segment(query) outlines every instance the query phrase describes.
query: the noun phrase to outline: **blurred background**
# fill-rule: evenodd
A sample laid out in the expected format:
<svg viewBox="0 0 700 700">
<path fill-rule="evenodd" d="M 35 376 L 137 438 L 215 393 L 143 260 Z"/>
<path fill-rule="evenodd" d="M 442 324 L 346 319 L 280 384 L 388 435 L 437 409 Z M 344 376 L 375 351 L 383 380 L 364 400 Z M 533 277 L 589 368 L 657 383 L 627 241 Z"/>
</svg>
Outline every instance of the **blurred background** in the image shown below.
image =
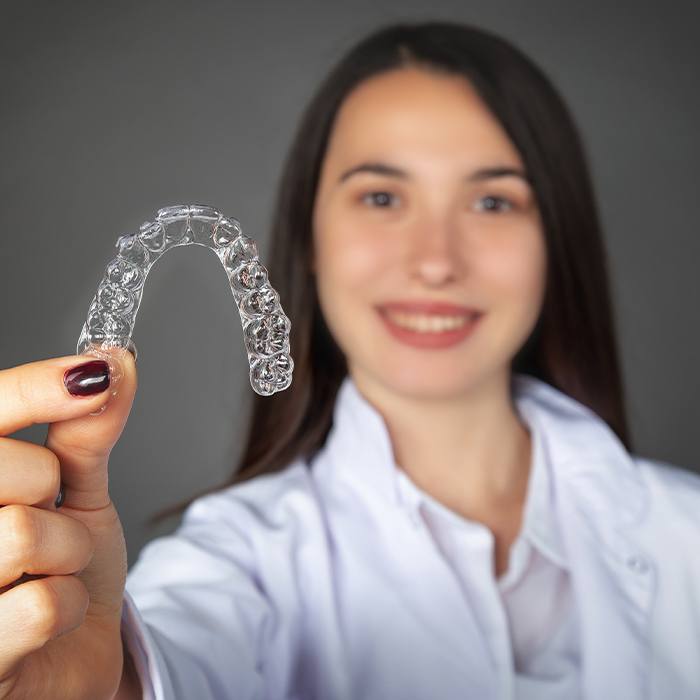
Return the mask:
<svg viewBox="0 0 700 700">
<path fill-rule="evenodd" d="M 525 1 L 386 0 L 267 2 L 3 2 L 0 52 L 0 368 L 74 353 L 81 329 L 118 235 L 134 232 L 162 206 L 180 203 L 208 203 L 241 220 L 244 232 L 256 239 L 264 265 L 272 203 L 283 159 L 302 110 L 326 72 L 358 39 L 386 22 L 441 19 L 472 23 L 501 34 L 527 53 L 550 76 L 574 112 L 589 155 L 609 251 L 632 434 L 637 453 L 700 472 L 698 330 L 700 238 L 697 164 L 700 160 L 700 43 L 697 38 L 698 3 Z M 139 350 L 139 386 L 130 417 L 110 461 L 111 494 L 123 520 L 132 565 L 146 541 L 175 529 L 179 516 L 150 528 L 145 521 L 150 514 L 209 485 L 217 485 L 232 473 L 252 394 L 239 317 L 225 273 L 212 252 L 197 245 L 172 249 L 150 272 L 133 335 Z M 11 436 L 43 444 L 48 426 L 35 425 Z"/>
</svg>

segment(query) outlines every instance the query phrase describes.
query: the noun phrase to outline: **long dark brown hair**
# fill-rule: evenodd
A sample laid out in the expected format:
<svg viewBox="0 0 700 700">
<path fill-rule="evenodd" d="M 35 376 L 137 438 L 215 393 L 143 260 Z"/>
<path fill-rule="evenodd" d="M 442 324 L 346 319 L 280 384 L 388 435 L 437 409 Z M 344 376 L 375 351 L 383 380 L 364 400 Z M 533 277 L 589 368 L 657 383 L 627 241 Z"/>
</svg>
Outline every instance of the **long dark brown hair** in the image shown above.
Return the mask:
<svg viewBox="0 0 700 700">
<path fill-rule="evenodd" d="M 606 255 L 592 183 L 580 135 L 564 101 L 543 71 L 509 41 L 480 28 L 447 21 L 392 24 L 369 34 L 348 51 L 326 77 L 304 111 L 282 171 L 272 222 L 267 268 L 291 323 L 290 346 L 295 365 L 292 386 L 269 397 L 254 395 L 243 447 L 234 472 L 223 484 L 205 490 L 160 511 L 149 519 L 150 525 L 182 511 L 199 496 L 266 474 L 279 471 L 299 456 L 310 461 L 323 444 L 330 429 L 337 390 L 347 372 L 346 359 L 329 332 L 320 309 L 310 263 L 312 256 L 312 214 L 320 169 L 335 116 L 346 95 L 364 79 L 407 64 L 468 79 L 515 145 L 531 178 L 544 229 L 549 260 L 543 309 L 530 337 L 513 359 L 511 370 L 536 376 L 594 410 L 611 428 L 629 451 L 633 451 L 628 431 Z"/>
</svg>

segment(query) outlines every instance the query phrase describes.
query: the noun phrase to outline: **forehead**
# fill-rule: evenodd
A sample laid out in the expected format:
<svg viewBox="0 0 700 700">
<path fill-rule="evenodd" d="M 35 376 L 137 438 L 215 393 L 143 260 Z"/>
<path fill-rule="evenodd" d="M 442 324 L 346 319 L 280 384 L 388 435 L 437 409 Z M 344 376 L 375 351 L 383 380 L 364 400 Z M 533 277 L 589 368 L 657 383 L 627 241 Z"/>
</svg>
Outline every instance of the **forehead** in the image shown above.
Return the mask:
<svg viewBox="0 0 700 700">
<path fill-rule="evenodd" d="M 349 93 L 338 110 L 329 141 L 327 155 L 330 160 L 383 153 L 397 148 L 409 159 L 412 152 L 418 155 L 426 153 L 471 159 L 496 158 L 518 164 L 522 161 L 505 131 L 467 79 L 461 76 L 439 74 L 411 67 L 393 70 L 368 78 Z"/>
</svg>

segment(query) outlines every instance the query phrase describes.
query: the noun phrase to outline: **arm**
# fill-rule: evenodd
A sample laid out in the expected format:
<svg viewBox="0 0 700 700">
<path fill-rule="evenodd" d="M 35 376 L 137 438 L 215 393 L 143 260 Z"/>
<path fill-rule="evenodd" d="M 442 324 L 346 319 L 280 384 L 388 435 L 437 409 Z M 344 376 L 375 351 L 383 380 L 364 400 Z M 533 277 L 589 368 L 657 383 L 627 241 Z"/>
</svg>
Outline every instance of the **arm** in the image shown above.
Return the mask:
<svg viewBox="0 0 700 700">
<path fill-rule="evenodd" d="M 250 700 L 264 696 L 264 681 L 261 671 L 264 630 L 271 624 L 272 606 L 258 583 L 257 566 L 249 538 L 256 524 L 245 507 L 229 498 L 214 494 L 190 504 L 176 533 L 147 542 L 127 577 L 122 616 L 122 637 L 125 650 L 122 682 L 116 700 L 135 698 L 142 700 L 178 700 L 185 697 L 206 700 L 230 696 Z"/>
</svg>

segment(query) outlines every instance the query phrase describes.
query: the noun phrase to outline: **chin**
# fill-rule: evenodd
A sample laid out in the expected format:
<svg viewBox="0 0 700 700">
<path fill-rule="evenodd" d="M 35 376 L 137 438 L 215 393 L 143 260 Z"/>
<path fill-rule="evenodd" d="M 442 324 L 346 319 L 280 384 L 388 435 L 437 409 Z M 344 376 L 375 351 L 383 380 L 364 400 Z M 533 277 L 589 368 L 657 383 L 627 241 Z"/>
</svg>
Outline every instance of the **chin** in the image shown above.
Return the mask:
<svg viewBox="0 0 700 700">
<path fill-rule="evenodd" d="M 434 369 L 426 369 L 425 363 L 401 363 L 399 357 L 393 362 L 389 361 L 380 366 L 375 363 L 371 366 L 366 365 L 362 368 L 357 368 L 353 373 L 360 382 L 364 381 L 379 386 L 382 393 L 390 393 L 412 398 L 428 400 L 454 399 L 463 395 L 482 380 L 483 376 L 474 372 L 466 372 L 463 365 L 459 374 L 445 366 L 438 371 Z"/>
</svg>

